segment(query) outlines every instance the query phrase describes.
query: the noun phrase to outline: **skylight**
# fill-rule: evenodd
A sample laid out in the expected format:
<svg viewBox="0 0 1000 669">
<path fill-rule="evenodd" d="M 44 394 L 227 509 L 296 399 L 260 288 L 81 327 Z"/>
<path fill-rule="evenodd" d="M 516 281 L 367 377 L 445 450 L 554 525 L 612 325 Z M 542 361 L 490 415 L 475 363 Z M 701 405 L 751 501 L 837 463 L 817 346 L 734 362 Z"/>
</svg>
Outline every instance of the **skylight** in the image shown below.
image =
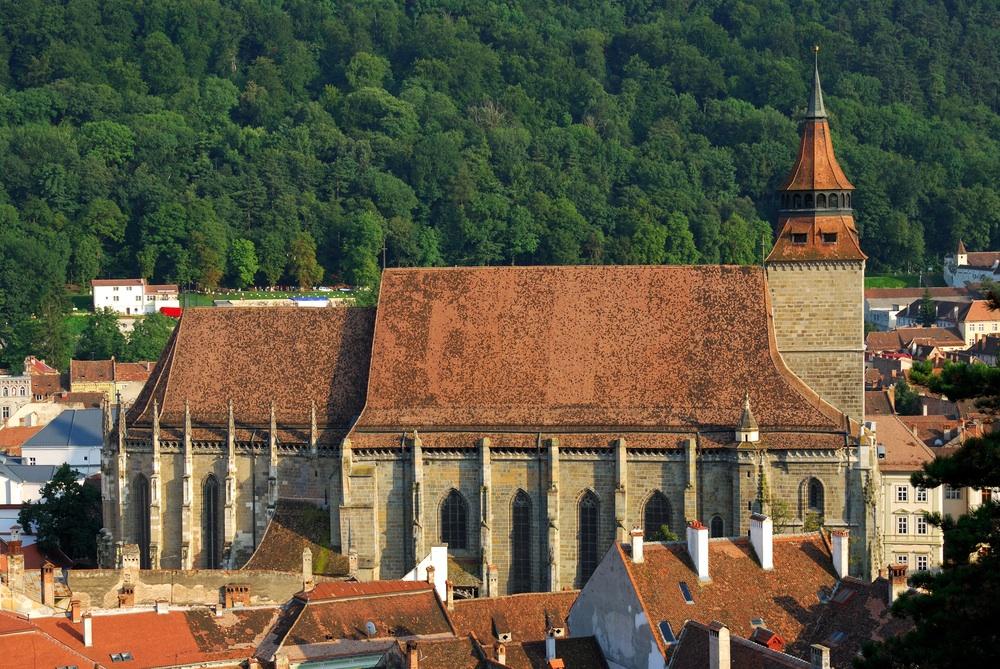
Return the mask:
<svg viewBox="0 0 1000 669">
<path fill-rule="evenodd" d="M 679 582 L 679 586 L 681 593 L 685 600 L 687 604 L 693 604 L 694 602 L 691 592 L 687 583 L 682 581 L 683 582 Z"/>
<path fill-rule="evenodd" d="M 752 627 L 758 627 L 767 628 L 764 619 L 757 617 L 759 618 L 754 618 L 750 621 Z"/>
<path fill-rule="evenodd" d="M 118 663 L 132 661 L 134 658 L 130 651 L 125 651 L 118 653 L 112 653 L 110 656 L 113 663 Z"/>
<path fill-rule="evenodd" d="M 666 645 L 670 645 L 676 643 L 677 640 L 668 621 L 664 621 L 659 622 L 659 629 Z"/>
</svg>

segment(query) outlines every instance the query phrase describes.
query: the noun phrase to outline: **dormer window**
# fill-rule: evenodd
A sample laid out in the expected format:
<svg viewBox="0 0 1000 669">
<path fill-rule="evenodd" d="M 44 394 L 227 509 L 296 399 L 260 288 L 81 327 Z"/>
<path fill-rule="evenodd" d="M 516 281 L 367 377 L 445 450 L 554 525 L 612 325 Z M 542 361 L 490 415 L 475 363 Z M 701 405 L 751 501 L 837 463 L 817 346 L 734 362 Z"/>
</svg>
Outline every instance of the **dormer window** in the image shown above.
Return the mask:
<svg viewBox="0 0 1000 669">
<path fill-rule="evenodd" d="M 807 233 L 791 233 L 791 240 L 793 244 L 801 245 L 805 245 L 807 242 Z"/>
<path fill-rule="evenodd" d="M 828 244 L 833 244 L 837 242 L 837 232 L 823 232 L 821 234 L 822 242 Z"/>
</svg>

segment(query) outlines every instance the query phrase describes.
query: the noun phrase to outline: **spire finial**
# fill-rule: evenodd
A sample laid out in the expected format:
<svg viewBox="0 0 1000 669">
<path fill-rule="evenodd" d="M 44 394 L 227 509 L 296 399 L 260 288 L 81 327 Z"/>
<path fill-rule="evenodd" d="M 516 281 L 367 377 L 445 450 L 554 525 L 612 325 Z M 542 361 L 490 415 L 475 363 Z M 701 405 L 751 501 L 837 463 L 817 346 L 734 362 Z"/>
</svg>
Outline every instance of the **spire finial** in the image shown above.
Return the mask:
<svg viewBox="0 0 1000 669">
<path fill-rule="evenodd" d="M 814 55 L 814 76 L 813 89 L 810 98 L 806 116 L 808 118 L 826 118 L 827 116 L 824 105 L 818 68 L 818 55 L 820 47 L 815 44 L 812 48 Z"/>
</svg>

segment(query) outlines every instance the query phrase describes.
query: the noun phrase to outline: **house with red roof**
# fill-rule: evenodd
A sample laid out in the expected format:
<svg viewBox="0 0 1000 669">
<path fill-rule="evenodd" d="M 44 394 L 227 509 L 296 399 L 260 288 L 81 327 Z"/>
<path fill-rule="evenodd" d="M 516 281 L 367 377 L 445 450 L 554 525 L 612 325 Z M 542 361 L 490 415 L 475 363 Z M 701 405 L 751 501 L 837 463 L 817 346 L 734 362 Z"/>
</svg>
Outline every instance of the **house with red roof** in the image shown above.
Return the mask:
<svg viewBox="0 0 1000 669">
<path fill-rule="evenodd" d="M 147 284 L 144 278 L 134 279 L 95 279 L 91 281 L 94 310 L 109 309 L 124 316 L 136 316 L 158 312 L 164 308 L 176 309 L 180 307 L 178 286 L 174 284 L 164 285 Z"/>
</svg>

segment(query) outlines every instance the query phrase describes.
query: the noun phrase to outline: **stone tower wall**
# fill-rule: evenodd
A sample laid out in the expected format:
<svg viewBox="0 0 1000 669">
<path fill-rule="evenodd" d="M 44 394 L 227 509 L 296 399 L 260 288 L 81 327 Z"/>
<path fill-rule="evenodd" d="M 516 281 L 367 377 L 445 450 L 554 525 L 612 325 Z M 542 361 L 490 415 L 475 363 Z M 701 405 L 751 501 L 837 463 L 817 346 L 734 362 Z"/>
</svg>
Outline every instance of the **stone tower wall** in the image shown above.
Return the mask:
<svg viewBox="0 0 1000 669">
<path fill-rule="evenodd" d="M 775 333 L 778 349 L 789 368 L 828 402 L 859 422 L 864 418 L 864 322 L 863 309 L 864 263 L 857 261 L 783 262 L 768 263 L 767 277 L 771 298 Z"/>
</svg>

